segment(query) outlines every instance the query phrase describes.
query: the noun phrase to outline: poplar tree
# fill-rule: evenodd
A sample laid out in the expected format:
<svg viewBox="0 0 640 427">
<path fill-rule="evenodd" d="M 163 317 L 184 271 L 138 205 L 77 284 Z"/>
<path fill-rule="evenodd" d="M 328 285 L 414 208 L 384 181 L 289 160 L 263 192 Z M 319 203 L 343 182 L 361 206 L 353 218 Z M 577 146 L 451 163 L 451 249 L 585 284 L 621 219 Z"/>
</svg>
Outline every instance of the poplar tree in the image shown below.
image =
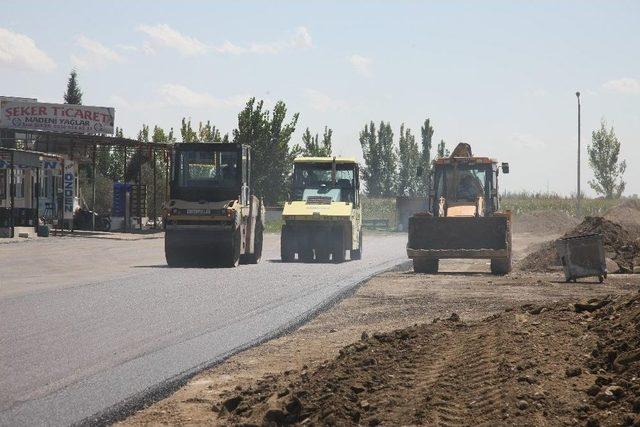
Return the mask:
<svg viewBox="0 0 640 427">
<path fill-rule="evenodd" d="M 400 127 L 400 132 L 397 155 L 399 166 L 397 182 L 397 195 L 415 197 L 420 193 L 421 183 L 417 176 L 417 170 L 420 159 L 420 153 L 415 138 L 410 129 L 405 127 L 404 123 Z"/>
<path fill-rule="evenodd" d="M 427 195 L 431 189 L 432 177 L 431 153 L 432 145 L 432 139 L 434 131 L 429 118 L 426 118 L 422 127 L 421 128 L 421 141 L 420 166 L 422 167 L 424 172 L 420 181 L 419 193 L 423 195 Z"/>
<path fill-rule="evenodd" d="M 183 117 L 181 122 L 181 126 L 180 133 L 181 131 L 182 142 L 188 143 L 193 142 L 198 142 L 198 136 L 197 132 L 193 130 L 191 123 L 191 119 L 187 120 Z"/>
<path fill-rule="evenodd" d="M 445 141 L 441 140 L 437 147 L 437 158 L 449 157 L 450 156 L 450 152 L 448 148 L 446 148 Z"/>
<path fill-rule="evenodd" d="M 372 120 L 368 125 L 365 125 L 359 136 L 359 141 L 362 149 L 365 166 L 362 171 L 364 184 L 368 195 L 374 197 L 378 197 L 382 195 L 382 153 L 380 145 L 378 143 L 376 128 Z"/>
<path fill-rule="evenodd" d="M 397 183 L 397 157 L 393 139 L 393 132 L 389 123 L 381 122 L 378 131 L 378 143 L 380 147 L 381 159 L 381 175 L 380 179 L 381 183 L 381 195 L 385 197 L 392 197 L 396 195 Z"/>
<path fill-rule="evenodd" d="M 325 125 L 322 141 L 319 140 L 319 136 L 316 132 L 314 136 L 307 127 L 302 136 L 302 146 L 297 145 L 293 148 L 296 154 L 311 157 L 328 157 L 332 155 L 332 144 L 331 140 L 333 131 Z"/>
</svg>

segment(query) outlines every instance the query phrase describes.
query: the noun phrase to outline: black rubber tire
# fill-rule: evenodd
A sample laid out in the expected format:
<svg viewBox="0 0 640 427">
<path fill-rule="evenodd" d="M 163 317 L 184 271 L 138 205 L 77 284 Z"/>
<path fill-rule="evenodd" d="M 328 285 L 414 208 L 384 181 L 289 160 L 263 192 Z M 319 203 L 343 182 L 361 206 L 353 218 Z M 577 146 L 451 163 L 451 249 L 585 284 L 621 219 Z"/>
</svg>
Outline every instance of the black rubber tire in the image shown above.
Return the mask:
<svg viewBox="0 0 640 427">
<path fill-rule="evenodd" d="M 261 260 L 263 244 L 263 227 L 259 219 L 256 225 L 254 239 L 254 252 L 250 254 L 247 254 L 242 257 L 243 264 L 258 264 Z"/>
<path fill-rule="evenodd" d="M 192 265 L 192 261 L 184 251 L 180 251 L 175 249 L 171 247 L 171 241 L 165 237 L 165 243 L 164 241 L 165 251 L 165 258 L 167 263 L 169 267 L 174 268 L 181 268 L 188 267 Z"/>
<path fill-rule="evenodd" d="M 283 225 L 281 232 L 281 240 L 280 244 L 281 260 L 283 262 L 290 262 L 294 261 L 295 253 L 291 249 L 291 245 L 289 233 L 287 228 Z"/>
<path fill-rule="evenodd" d="M 298 261 L 306 263 L 309 263 L 314 261 L 314 252 L 312 248 L 308 247 L 303 247 L 305 248 L 300 248 L 298 254 Z"/>
<path fill-rule="evenodd" d="M 334 237 L 334 247 L 332 252 L 333 256 L 332 259 L 334 263 L 341 263 L 345 261 L 346 257 L 346 251 L 345 246 L 344 237 L 342 232 L 337 232 Z"/>
<path fill-rule="evenodd" d="M 490 262 L 490 267 L 492 275 L 506 275 L 511 271 L 512 267 L 512 263 L 511 256 L 507 258 L 492 258 Z"/>
<path fill-rule="evenodd" d="M 322 248 L 320 249 L 315 249 L 315 256 L 316 262 L 326 263 L 329 262 L 330 258 L 330 250 L 326 248 Z"/>
<path fill-rule="evenodd" d="M 415 273 L 419 273 L 434 274 L 438 273 L 439 265 L 439 259 L 413 258 L 413 268 Z"/>
<path fill-rule="evenodd" d="M 362 243 L 363 239 L 362 234 L 362 230 L 360 230 L 359 235 L 359 245 L 358 249 L 352 250 L 350 252 L 350 256 L 351 260 L 360 260 L 362 257 Z"/>
<path fill-rule="evenodd" d="M 239 226 L 233 233 L 229 244 L 228 253 L 223 255 L 223 259 L 222 266 L 224 267 L 231 268 L 238 267 L 240 259 L 241 241 L 241 230 Z"/>
<path fill-rule="evenodd" d="M 495 258 L 491 259 L 490 264 L 491 273 L 494 275 L 506 275 L 512 271 L 512 257 L 511 252 L 512 244 L 511 225 L 510 223 L 507 231 L 508 233 L 507 237 L 509 252 L 508 256 L 505 258 Z"/>
</svg>

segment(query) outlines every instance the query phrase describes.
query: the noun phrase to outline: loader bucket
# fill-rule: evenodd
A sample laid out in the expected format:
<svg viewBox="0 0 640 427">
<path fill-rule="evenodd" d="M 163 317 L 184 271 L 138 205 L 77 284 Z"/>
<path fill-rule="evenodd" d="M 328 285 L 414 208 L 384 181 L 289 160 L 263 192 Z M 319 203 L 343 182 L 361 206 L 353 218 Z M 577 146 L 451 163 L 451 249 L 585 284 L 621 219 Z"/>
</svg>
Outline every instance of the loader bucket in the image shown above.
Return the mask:
<svg viewBox="0 0 640 427">
<path fill-rule="evenodd" d="M 508 216 L 476 217 L 434 217 L 419 215 L 414 215 L 409 221 L 407 252 L 410 258 L 416 258 L 420 257 L 437 259 L 446 258 L 507 258 L 510 254 L 510 221 Z"/>
</svg>

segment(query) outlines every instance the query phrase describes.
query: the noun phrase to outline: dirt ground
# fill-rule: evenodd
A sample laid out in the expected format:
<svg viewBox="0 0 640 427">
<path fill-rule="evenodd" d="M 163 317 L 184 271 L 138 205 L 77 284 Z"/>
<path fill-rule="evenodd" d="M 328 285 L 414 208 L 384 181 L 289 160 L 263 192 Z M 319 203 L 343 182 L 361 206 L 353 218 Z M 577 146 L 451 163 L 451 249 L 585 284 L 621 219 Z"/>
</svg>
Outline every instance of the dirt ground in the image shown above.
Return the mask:
<svg viewBox="0 0 640 427">
<path fill-rule="evenodd" d="M 583 367 L 597 338 L 587 330 L 591 315 L 577 314 L 571 304 L 585 299 L 636 294 L 640 288 L 640 275 L 611 275 L 604 284 L 586 280 L 573 284 L 565 284 L 561 273 L 529 273 L 518 271 L 503 277 L 490 276 L 486 261 L 442 261 L 439 275 L 415 275 L 408 266 L 377 276 L 360 287 L 354 294 L 292 333 L 236 355 L 215 367 L 196 376 L 185 386 L 170 396 L 133 415 L 121 424 L 128 425 L 153 424 L 207 424 L 211 425 L 304 423 L 330 425 L 360 424 L 364 425 L 431 424 L 454 425 L 485 424 L 546 425 L 587 423 L 598 425 L 584 390 L 594 383 L 595 373 L 566 377 L 567 368 Z M 516 259 L 520 258 L 554 235 L 520 233 L 513 236 Z M 608 424 L 605 416 L 599 421 Z"/>
</svg>

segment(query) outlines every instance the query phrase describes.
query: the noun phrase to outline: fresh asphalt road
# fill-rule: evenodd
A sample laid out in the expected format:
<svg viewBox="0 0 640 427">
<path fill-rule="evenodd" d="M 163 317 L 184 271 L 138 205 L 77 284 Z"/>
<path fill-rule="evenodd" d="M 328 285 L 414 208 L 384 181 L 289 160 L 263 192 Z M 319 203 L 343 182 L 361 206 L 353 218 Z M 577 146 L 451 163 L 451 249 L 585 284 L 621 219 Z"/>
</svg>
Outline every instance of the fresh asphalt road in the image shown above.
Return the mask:
<svg viewBox="0 0 640 427">
<path fill-rule="evenodd" d="M 365 235 L 363 260 L 337 264 L 279 263 L 279 235 L 267 235 L 262 263 L 255 265 L 244 265 L 234 269 L 170 269 L 165 266 L 161 239 L 119 240 L 80 238 L 51 238 L 47 240 L 0 245 L 0 425 L 63 425 L 92 420 L 91 416 L 137 401 L 229 355 L 298 324 L 369 276 L 405 261 L 406 234 Z"/>
</svg>

